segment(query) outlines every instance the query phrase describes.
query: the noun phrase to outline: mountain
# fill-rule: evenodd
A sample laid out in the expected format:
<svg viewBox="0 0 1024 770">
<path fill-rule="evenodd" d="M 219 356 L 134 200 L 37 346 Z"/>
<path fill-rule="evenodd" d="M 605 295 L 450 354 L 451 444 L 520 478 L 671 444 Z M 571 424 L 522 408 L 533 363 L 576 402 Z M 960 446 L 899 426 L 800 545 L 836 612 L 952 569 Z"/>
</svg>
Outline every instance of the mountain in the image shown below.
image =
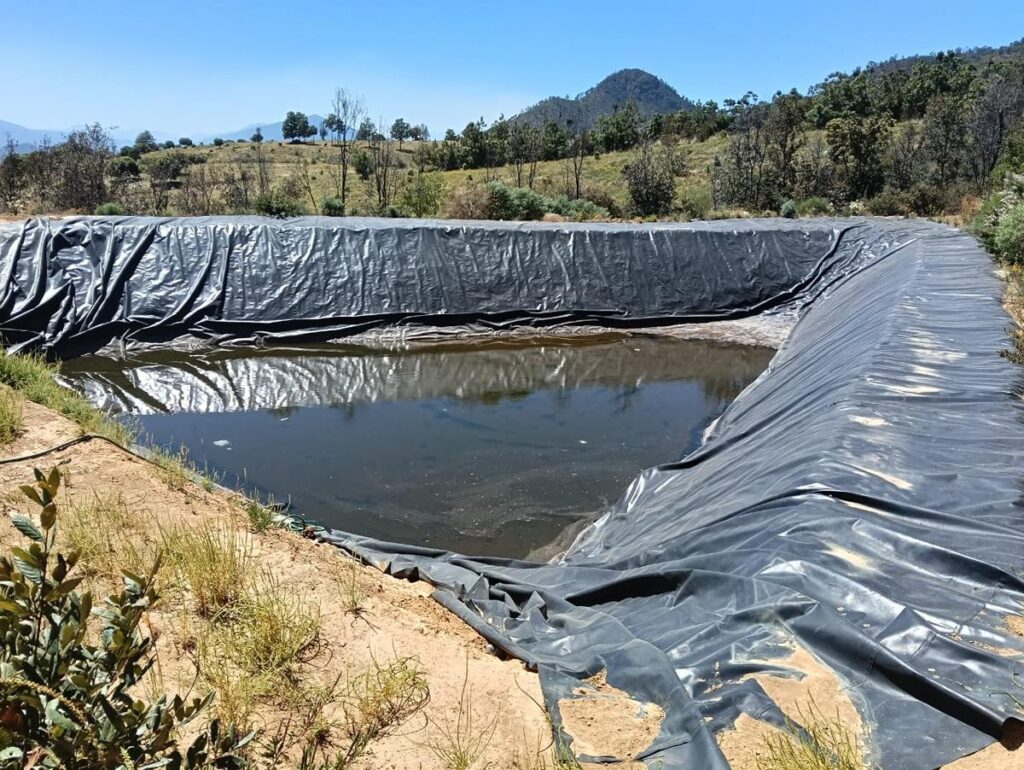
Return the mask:
<svg viewBox="0 0 1024 770">
<path fill-rule="evenodd" d="M 540 125 L 550 120 L 563 124 L 571 120 L 574 126 L 586 129 L 590 129 L 599 116 L 611 113 L 631 100 L 636 103 L 642 115 L 647 116 L 672 113 L 692 108 L 692 102 L 679 95 L 677 91 L 659 78 L 643 70 L 637 69 L 624 69 L 610 75 L 592 88 L 573 99 L 558 97 L 550 97 L 541 101 L 517 115 L 514 119 L 534 125 Z"/>
<path fill-rule="evenodd" d="M 191 137 L 196 142 L 208 142 L 215 138 L 230 139 L 234 140 L 239 139 L 249 140 L 259 127 L 265 141 L 283 141 L 282 127 L 283 120 L 275 122 L 255 123 L 236 130 L 221 133 L 201 134 L 196 134 Z M 310 124 L 319 127 L 325 118 L 319 115 L 311 114 L 307 116 Z"/>
<path fill-rule="evenodd" d="M 63 132 L 60 131 L 33 129 L 9 122 L 0 119 L 0 145 L 6 144 L 8 136 L 15 142 L 17 153 L 30 151 L 47 137 L 54 143 L 60 142 Z"/>
</svg>

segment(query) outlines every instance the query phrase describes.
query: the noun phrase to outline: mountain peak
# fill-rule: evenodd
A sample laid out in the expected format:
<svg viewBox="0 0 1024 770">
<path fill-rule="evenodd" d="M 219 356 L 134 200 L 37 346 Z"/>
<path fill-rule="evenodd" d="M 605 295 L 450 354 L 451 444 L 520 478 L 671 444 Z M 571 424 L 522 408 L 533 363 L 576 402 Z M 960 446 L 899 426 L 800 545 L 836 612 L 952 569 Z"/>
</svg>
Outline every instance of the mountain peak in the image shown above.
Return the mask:
<svg viewBox="0 0 1024 770">
<path fill-rule="evenodd" d="M 573 125 L 587 129 L 591 128 L 598 117 L 612 112 L 630 101 L 634 102 L 642 115 L 667 114 L 691 108 L 693 104 L 660 78 L 642 69 L 628 68 L 610 74 L 596 85 L 572 99 L 560 97 L 549 97 L 523 111 L 514 119 L 538 126 L 550 120 L 563 124 L 572 121 Z"/>
</svg>

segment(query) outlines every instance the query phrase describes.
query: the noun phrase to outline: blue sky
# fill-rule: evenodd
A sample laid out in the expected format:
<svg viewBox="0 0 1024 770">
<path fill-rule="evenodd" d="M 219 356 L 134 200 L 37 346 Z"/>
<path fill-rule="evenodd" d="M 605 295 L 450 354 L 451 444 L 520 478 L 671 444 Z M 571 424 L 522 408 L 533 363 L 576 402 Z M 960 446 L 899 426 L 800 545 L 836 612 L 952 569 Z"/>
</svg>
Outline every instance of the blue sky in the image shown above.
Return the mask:
<svg viewBox="0 0 1024 770">
<path fill-rule="evenodd" d="M 253 123 L 280 120 L 288 108 L 325 115 L 334 86 L 341 85 L 363 96 L 371 115 L 426 123 L 436 135 L 481 116 L 490 121 L 501 113 L 510 114 L 547 95 L 575 95 L 619 68 L 638 67 L 655 73 L 691 99 L 721 99 L 753 90 L 763 96 L 795 86 L 803 90 L 832 71 L 849 69 L 870 60 L 955 47 L 1004 44 L 1024 36 L 1024 3 L 902 0 L 847 2 L 649 2 L 645 0 L 534 1 L 357 2 L 308 0 L 300 3 L 172 0 L 123 2 L 110 0 L 0 0 L 0 23 L 4 27 L 0 58 L 0 118 L 34 128 L 56 129 L 91 121 L 133 129 L 145 127 L 176 134 L 223 132 Z"/>
</svg>

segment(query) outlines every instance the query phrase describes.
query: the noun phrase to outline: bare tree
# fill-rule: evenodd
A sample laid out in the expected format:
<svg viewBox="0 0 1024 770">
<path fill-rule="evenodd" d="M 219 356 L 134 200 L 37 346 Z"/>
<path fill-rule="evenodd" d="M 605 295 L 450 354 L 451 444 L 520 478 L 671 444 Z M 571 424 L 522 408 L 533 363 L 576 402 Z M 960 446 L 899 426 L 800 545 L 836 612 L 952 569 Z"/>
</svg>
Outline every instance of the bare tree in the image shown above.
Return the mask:
<svg viewBox="0 0 1024 770">
<path fill-rule="evenodd" d="M 582 183 L 584 162 L 587 156 L 593 154 L 593 143 L 591 134 L 587 131 L 577 130 L 571 133 L 567 146 L 567 152 L 564 162 L 564 169 L 566 180 L 566 194 L 575 199 L 579 199 L 582 195 Z"/>
<path fill-rule="evenodd" d="M 5 147 L 0 152 L 0 211 L 8 211 L 17 213 L 22 196 L 25 178 L 24 163 L 21 157 L 17 152 L 17 146 L 11 136 L 7 135 Z"/>
<path fill-rule="evenodd" d="M 301 153 L 298 165 L 299 169 L 299 176 L 298 180 L 303 190 L 309 197 L 314 214 L 319 215 L 320 209 L 314 192 L 311 169 L 312 165 L 311 161 L 303 154 Z"/>
<path fill-rule="evenodd" d="M 335 89 L 335 94 L 331 104 L 331 113 L 325 122 L 338 149 L 335 165 L 336 189 L 345 212 L 347 204 L 348 174 L 355 143 L 355 137 L 357 130 L 365 116 L 365 109 L 362 100 L 354 96 L 345 89 L 339 87 Z"/>
<path fill-rule="evenodd" d="M 377 131 L 373 132 L 368 144 L 369 170 L 367 185 L 375 204 L 376 213 L 386 215 L 392 207 L 401 185 L 401 163 L 393 142 L 389 142 L 383 135 L 382 129 L 386 124 L 381 120 Z"/>
</svg>

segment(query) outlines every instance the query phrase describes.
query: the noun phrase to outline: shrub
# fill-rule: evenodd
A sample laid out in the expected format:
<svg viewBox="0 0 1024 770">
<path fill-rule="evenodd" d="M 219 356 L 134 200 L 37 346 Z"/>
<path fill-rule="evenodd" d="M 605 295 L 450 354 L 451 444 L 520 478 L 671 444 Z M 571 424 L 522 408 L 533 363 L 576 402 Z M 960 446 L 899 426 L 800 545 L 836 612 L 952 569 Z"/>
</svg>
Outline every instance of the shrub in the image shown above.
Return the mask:
<svg viewBox="0 0 1024 770">
<path fill-rule="evenodd" d="M 610 215 L 608 210 L 585 198 L 570 199 L 563 195 L 552 200 L 547 198 L 547 208 L 549 212 L 576 221 L 584 221 L 608 218 Z"/>
<path fill-rule="evenodd" d="M 890 188 L 886 188 L 866 202 L 868 212 L 877 216 L 906 216 L 910 214 L 910 209 L 904 196 Z"/>
<path fill-rule="evenodd" d="M 675 181 L 668 162 L 662 157 L 657 157 L 650 143 L 643 143 L 632 160 L 624 166 L 622 173 L 625 178 L 630 198 L 632 213 L 642 217 L 664 215 L 670 210 L 675 196 Z"/>
<path fill-rule="evenodd" d="M 225 142 L 223 139 L 218 137 L 213 139 L 213 145 L 217 147 L 223 146 Z"/>
<path fill-rule="evenodd" d="M 324 216 L 340 217 L 345 215 L 345 208 L 340 198 L 334 197 L 328 197 L 323 200 L 321 206 L 321 210 Z"/>
<path fill-rule="evenodd" d="M 488 205 L 488 218 L 499 220 L 540 220 L 548 209 L 547 200 L 541 195 L 531 190 L 523 188 L 511 188 L 501 182 L 495 181 L 487 184 L 490 199 Z"/>
<path fill-rule="evenodd" d="M 797 214 L 802 217 L 811 216 L 819 216 L 830 213 L 832 209 L 830 202 L 825 197 L 815 196 L 803 199 L 797 203 Z"/>
<path fill-rule="evenodd" d="M 278 192 L 272 192 L 265 195 L 258 196 L 254 202 L 254 208 L 257 213 L 265 216 L 283 218 L 303 216 L 306 212 L 302 204 L 295 200 L 287 197 Z"/>
<path fill-rule="evenodd" d="M 437 214 L 443 197 L 444 188 L 440 175 L 425 173 L 418 173 L 402 189 L 400 204 L 404 210 L 416 217 L 432 216 Z"/>
<path fill-rule="evenodd" d="M 192 147 L 194 143 L 191 138 L 185 137 L 181 137 L 178 141 L 179 146 L 184 147 Z"/>
<path fill-rule="evenodd" d="M 33 767 L 40 768 L 83 767 L 108 769 L 164 766 L 194 769 L 206 767 L 243 768 L 247 763 L 238 753 L 254 736 L 239 737 L 234 727 L 222 731 L 216 720 L 198 735 L 184 754 L 176 745 L 178 729 L 203 714 L 214 694 L 187 704 L 178 696 L 146 702 L 137 695 L 141 682 L 154 664 L 153 641 L 139 631 L 144 616 L 160 599 L 154 585 L 159 559 L 145 575 L 125 574 L 123 591 L 106 597 L 101 608 L 93 609 L 93 594 L 76 590 L 83 578 L 72 576 L 78 561 L 77 553 L 62 554 L 56 550 L 57 505 L 61 476 L 56 468 L 45 475 L 36 469 L 34 485 L 21 487 L 26 495 L 40 507 L 38 521 L 20 515 L 12 518 L 13 525 L 31 542 L 27 548 L 14 547 L 0 559 L 0 662 L 5 682 L 0 694 L 0 745 L 4 745 L 0 766 L 7 768 Z M 88 621 L 94 614 L 100 621 L 99 643 L 93 643 Z"/>
<path fill-rule="evenodd" d="M 689 219 L 706 219 L 713 206 L 713 202 L 710 188 L 703 186 L 685 188 L 680 201 L 680 208 L 683 215 Z"/>
<path fill-rule="evenodd" d="M 101 216 L 119 216 L 124 214 L 124 210 L 122 206 L 115 202 L 109 202 L 100 205 L 95 209 L 95 214 Z"/>
<path fill-rule="evenodd" d="M 796 218 L 798 213 L 796 203 L 790 199 L 785 201 L 784 201 L 780 209 L 779 213 L 781 217 L 791 219 Z"/>
<path fill-rule="evenodd" d="M 1024 202 L 1019 202 L 1001 217 L 994 231 L 993 240 L 996 255 L 1002 259 L 1015 264 L 1024 263 Z"/>
<path fill-rule="evenodd" d="M 455 189 L 445 202 L 444 209 L 445 217 L 455 219 L 485 219 L 488 215 L 488 205 L 491 198 L 486 187 L 482 185 L 466 182 Z"/>
</svg>

